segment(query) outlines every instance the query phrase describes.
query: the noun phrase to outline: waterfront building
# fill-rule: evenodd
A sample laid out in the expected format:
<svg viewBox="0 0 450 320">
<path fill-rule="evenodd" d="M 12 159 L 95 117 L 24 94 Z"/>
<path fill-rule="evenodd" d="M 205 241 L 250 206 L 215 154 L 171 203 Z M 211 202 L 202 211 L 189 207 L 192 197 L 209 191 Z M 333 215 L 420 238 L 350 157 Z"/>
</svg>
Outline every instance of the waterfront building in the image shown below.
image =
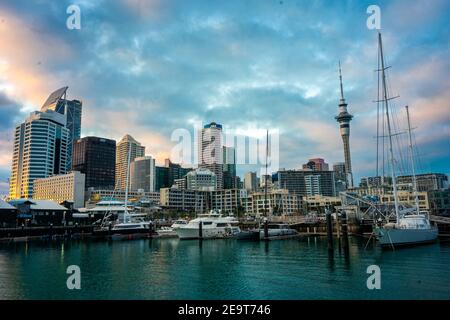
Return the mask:
<svg viewBox="0 0 450 320">
<path fill-rule="evenodd" d="M 348 187 L 353 187 L 353 179 L 351 159 L 350 144 L 349 137 L 350 139 L 350 123 L 353 117 L 348 111 L 347 108 L 348 104 L 346 102 L 344 97 L 343 88 L 341 68 L 339 62 L 339 69 L 340 91 L 340 100 L 338 108 L 339 114 L 335 118 L 339 124 L 340 128 L 340 133 L 342 138 L 344 150 L 345 167 L 347 184 Z"/>
<path fill-rule="evenodd" d="M 143 157 L 145 154 L 145 147 L 143 146 L 131 136 L 132 135 L 127 134 L 120 140 L 116 147 L 116 161 L 115 180 L 116 188 L 125 190 L 126 184 L 126 180 L 128 164 L 128 156 L 130 148 L 131 148 L 130 162 L 139 157 Z"/>
<path fill-rule="evenodd" d="M 85 207 L 90 207 L 100 201 L 105 200 L 110 200 L 125 201 L 125 190 L 121 190 L 117 189 L 116 190 L 104 189 L 88 189 L 86 197 L 88 200 Z M 137 202 L 144 199 L 150 201 L 155 204 L 159 204 L 160 200 L 160 192 L 147 192 L 142 189 L 137 190 L 129 190 L 128 197 L 129 203 Z"/>
<path fill-rule="evenodd" d="M 336 196 L 334 173 L 333 171 L 323 171 L 301 170 L 285 170 L 283 171 L 278 171 L 278 176 L 279 186 L 298 196 L 318 195 L 329 196 Z"/>
<path fill-rule="evenodd" d="M 236 162 L 236 152 L 235 148 L 223 146 L 223 188 L 226 189 L 230 189 L 237 188 Z"/>
<path fill-rule="evenodd" d="M 66 214 L 68 213 L 68 209 L 65 207 L 56 203 L 56 202 L 50 200 L 20 199 L 16 199 L 9 202 L 12 205 L 18 210 L 19 223 L 25 223 L 29 225 L 37 226 L 62 225 L 65 223 Z"/>
<path fill-rule="evenodd" d="M 222 133 L 222 125 L 218 124 L 214 122 L 210 122 L 212 123 L 207 124 L 200 130 L 199 134 L 199 138 L 198 155 L 199 162 L 198 164 L 199 168 L 204 168 L 208 169 L 213 172 L 216 176 L 217 182 L 217 189 L 222 189 L 224 185 L 223 182 L 223 156 Z"/>
<path fill-rule="evenodd" d="M 325 213 L 326 208 L 332 210 L 330 211 L 335 211 L 334 208 L 340 206 L 341 206 L 341 198 L 339 197 L 333 197 L 317 195 L 313 195 L 315 196 L 309 196 L 303 197 L 303 205 L 307 213 L 313 212 L 320 213 Z"/>
<path fill-rule="evenodd" d="M 190 172 L 186 176 L 186 188 L 190 190 L 203 191 L 213 191 L 217 189 L 217 177 L 214 172 L 208 169 L 204 168 L 199 168 L 195 170 Z"/>
<path fill-rule="evenodd" d="M 279 189 L 273 190 L 267 193 L 267 204 L 265 207 L 266 200 L 266 196 L 265 192 L 254 192 L 247 195 L 247 197 L 242 199 L 242 205 L 244 208 L 246 213 L 252 215 L 259 215 L 261 216 L 265 214 L 265 208 L 268 209 L 270 214 L 277 215 L 292 215 L 296 214 L 300 212 L 300 207 L 301 201 L 299 197 L 285 189 Z"/>
<path fill-rule="evenodd" d="M 73 141 L 72 170 L 85 174 L 85 189 L 93 188 L 100 189 L 114 189 L 115 183 L 115 169 L 116 147 L 116 141 L 114 140 L 97 137 L 89 136 Z"/>
<path fill-rule="evenodd" d="M 445 189 L 447 190 L 434 190 L 428 191 L 428 198 L 430 210 L 430 214 L 435 215 L 446 216 L 450 216 L 450 189 Z"/>
<path fill-rule="evenodd" d="M 208 193 L 208 206 L 212 209 L 220 211 L 223 215 L 232 215 L 230 214 L 238 215 L 244 212 L 243 201 L 242 199 L 247 198 L 247 194 L 246 190 L 238 189 L 225 189 L 213 191 Z"/>
<path fill-rule="evenodd" d="M 244 188 L 248 191 L 256 191 L 257 189 L 257 179 L 256 172 L 249 172 L 245 174 L 244 181 Z"/>
<path fill-rule="evenodd" d="M 137 157 L 131 162 L 130 167 L 130 190 L 137 190 L 142 189 L 147 192 L 155 192 L 156 181 L 155 176 L 155 160 L 150 156 L 143 157 Z"/>
<path fill-rule="evenodd" d="M 73 203 L 73 208 L 77 209 L 78 208 L 84 207 L 85 183 L 85 174 L 75 171 L 61 175 L 57 175 L 45 178 L 35 179 L 34 184 L 33 199 L 38 200 L 51 200 L 60 204 L 66 201 Z"/>
<path fill-rule="evenodd" d="M 416 174 L 417 188 L 418 191 L 422 191 L 441 190 L 448 188 L 448 175 L 441 173 L 426 173 L 424 174 Z M 413 180 L 412 175 L 406 175 L 397 177 L 397 182 L 399 189 L 403 189 L 412 190 Z"/>
<path fill-rule="evenodd" d="M 5 201 L 1 199 L 0 200 L 0 227 L 16 227 L 17 221 L 16 223 L 17 215 L 17 209 L 13 206 Z"/>
<path fill-rule="evenodd" d="M 72 147 L 73 141 L 79 139 L 81 134 L 81 126 L 82 106 L 82 102 L 79 100 L 67 100 L 67 91 L 68 87 L 66 86 L 55 91 L 49 96 L 41 108 L 42 113 L 48 111 L 46 110 L 51 110 L 59 113 L 65 115 L 66 119 L 66 127 L 69 131 L 68 148 L 67 146 L 68 154 L 68 158 L 66 171 L 70 171 L 72 167 Z"/>
<path fill-rule="evenodd" d="M 415 196 L 414 192 L 402 190 L 398 190 L 398 197 L 399 203 L 406 204 L 415 207 Z M 419 209 L 422 211 L 430 211 L 430 205 L 428 197 L 428 193 L 422 191 L 417 193 L 419 202 Z M 394 204 L 394 197 L 392 193 L 379 195 L 380 202 L 384 204 Z"/>
<path fill-rule="evenodd" d="M 317 171 L 327 171 L 329 170 L 329 166 L 326 162 L 325 164 L 325 160 L 321 158 L 312 158 L 314 159 L 309 159 L 307 163 L 303 165 L 303 169 Z"/>
<path fill-rule="evenodd" d="M 202 212 L 206 211 L 206 197 L 204 193 L 191 190 L 187 190 L 175 188 L 161 188 L 160 191 L 160 202 L 161 206 L 168 209 L 177 210 L 196 212 Z"/>
<path fill-rule="evenodd" d="M 66 127 L 66 123 L 65 116 L 52 110 L 44 112 L 36 111 L 31 113 L 29 117 L 22 123 L 15 128 L 12 166 L 10 181 L 10 186 L 9 199 L 32 198 L 34 180 L 38 178 L 45 178 L 57 174 L 65 174 L 67 171 L 69 131 Z"/>
</svg>

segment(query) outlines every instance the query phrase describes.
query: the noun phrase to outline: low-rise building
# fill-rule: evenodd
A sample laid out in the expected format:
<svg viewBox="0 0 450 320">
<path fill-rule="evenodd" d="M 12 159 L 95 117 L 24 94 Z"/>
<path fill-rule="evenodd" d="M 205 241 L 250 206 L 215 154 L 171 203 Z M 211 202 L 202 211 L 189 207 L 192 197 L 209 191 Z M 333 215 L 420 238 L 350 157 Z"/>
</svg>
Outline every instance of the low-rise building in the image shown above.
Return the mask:
<svg viewBox="0 0 450 320">
<path fill-rule="evenodd" d="M 449 216 L 450 216 L 450 189 L 446 189 L 448 190 L 437 190 L 429 191 L 428 194 L 428 199 L 430 206 L 430 212 L 432 215 Z"/>
<path fill-rule="evenodd" d="M 0 227 L 15 227 L 16 225 L 16 221 L 17 209 L 13 206 L 5 201 L 1 199 L 0 200 Z"/>
<path fill-rule="evenodd" d="M 70 172 L 70 173 L 62 175 L 57 175 L 46 178 L 42 178 L 34 180 L 33 199 L 38 200 L 51 200 L 58 203 L 62 203 L 65 201 L 72 202 L 74 208 L 80 208 L 84 206 L 85 184 L 85 174 L 75 171 Z"/>
<path fill-rule="evenodd" d="M 247 214 L 256 215 L 262 215 L 266 213 L 270 213 L 276 215 L 291 215 L 295 214 L 300 213 L 300 201 L 298 196 L 294 194 L 289 193 L 289 191 L 285 189 L 278 189 L 276 190 L 272 190 L 267 193 L 267 204 L 265 200 L 266 196 L 265 192 L 256 192 L 249 195 L 245 198 L 243 198 L 243 206 Z"/>
<path fill-rule="evenodd" d="M 175 210 L 189 211 L 202 212 L 206 210 L 206 198 L 203 192 L 197 192 L 193 190 L 187 190 L 175 188 L 160 188 L 160 203 L 162 207 Z"/>
<path fill-rule="evenodd" d="M 334 197 L 315 195 L 316 196 L 311 196 L 303 197 L 303 204 L 305 208 L 307 213 L 311 212 L 324 213 L 326 209 L 330 209 L 332 212 L 336 206 L 341 206 L 341 198 L 339 197 Z"/>
<path fill-rule="evenodd" d="M 18 209 L 18 215 L 17 215 L 19 223 L 22 223 L 34 225 L 43 225 L 47 226 L 52 225 L 60 225 L 64 224 L 66 219 L 66 215 L 68 212 L 67 208 L 53 201 L 48 200 L 22 199 L 19 199 L 8 202 L 12 205 Z"/>
</svg>

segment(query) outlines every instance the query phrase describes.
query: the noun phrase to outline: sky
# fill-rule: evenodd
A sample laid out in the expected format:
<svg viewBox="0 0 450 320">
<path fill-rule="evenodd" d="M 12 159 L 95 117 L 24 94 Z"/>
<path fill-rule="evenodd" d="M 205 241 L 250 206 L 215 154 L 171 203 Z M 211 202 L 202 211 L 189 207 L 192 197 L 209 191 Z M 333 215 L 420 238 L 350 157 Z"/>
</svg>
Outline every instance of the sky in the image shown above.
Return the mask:
<svg viewBox="0 0 450 320">
<path fill-rule="evenodd" d="M 92 1 L 0 0 L 0 194 L 7 193 L 11 162 L 13 129 L 33 110 L 38 110 L 52 91 L 67 85 L 69 99 L 83 100 L 82 136 L 94 135 L 118 140 L 127 133 L 146 146 L 146 153 L 155 157 L 160 165 L 168 157 L 175 142 L 171 141 L 173 131 L 180 128 L 192 130 L 194 123 L 216 121 L 231 130 L 239 130 L 250 135 L 269 129 L 279 131 L 279 165 L 284 168 L 298 168 L 310 158 L 321 157 L 331 164 L 343 160 L 342 142 L 335 117 L 339 100 L 338 61 L 342 63 L 345 97 L 353 116 L 350 140 L 355 181 L 364 176 L 376 175 L 376 158 L 377 80 L 377 30 L 369 30 L 366 25 L 368 5 L 377 4 L 381 10 L 381 30 L 389 73 L 391 93 L 400 97 L 392 102 L 400 131 L 405 129 L 403 106 L 409 105 L 413 124 L 419 172 L 450 172 L 450 2 L 444 0 L 422 1 L 395 0 L 391 1 L 309 1 L 278 0 L 236 1 L 102 0 Z M 66 8 L 72 4 L 79 5 L 81 16 L 81 29 L 68 30 Z M 238 165 L 238 173 L 242 175 L 249 167 Z"/>
</svg>

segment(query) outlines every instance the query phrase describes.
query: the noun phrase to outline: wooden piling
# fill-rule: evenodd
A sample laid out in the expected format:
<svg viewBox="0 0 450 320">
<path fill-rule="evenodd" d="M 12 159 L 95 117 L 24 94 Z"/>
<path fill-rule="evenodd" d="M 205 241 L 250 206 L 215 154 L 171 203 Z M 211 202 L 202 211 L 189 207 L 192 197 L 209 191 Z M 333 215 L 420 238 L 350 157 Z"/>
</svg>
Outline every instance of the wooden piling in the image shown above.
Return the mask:
<svg viewBox="0 0 450 320">
<path fill-rule="evenodd" d="M 342 241 L 342 248 L 344 249 L 344 253 L 348 253 L 349 246 L 348 243 L 348 233 L 347 216 L 345 211 L 343 211 L 341 215 L 341 219 Z"/>
<path fill-rule="evenodd" d="M 203 224 L 201 220 L 199 223 L 199 240 L 203 240 Z"/>
<path fill-rule="evenodd" d="M 334 250 L 333 243 L 333 230 L 332 217 L 330 212 L 328 211 L 326 214 L 326 226 L 328 245 L 328 251 L 332 251 Z"/>
</svg>

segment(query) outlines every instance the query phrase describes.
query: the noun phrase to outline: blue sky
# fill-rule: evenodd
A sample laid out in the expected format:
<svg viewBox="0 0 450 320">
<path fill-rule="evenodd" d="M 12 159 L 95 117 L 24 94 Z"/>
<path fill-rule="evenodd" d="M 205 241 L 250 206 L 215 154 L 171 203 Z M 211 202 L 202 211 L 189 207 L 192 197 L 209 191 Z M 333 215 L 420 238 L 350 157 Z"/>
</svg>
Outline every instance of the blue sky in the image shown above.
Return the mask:
<svg viewBox="0 0 450 320">
<path fill-rule="evenodd" d="M 280 130 L 280 167 L 298 168 L 311 157 L 324 157 L 329 164 L 343 160 L 342 147 L 335 116 L 339 99 L 338 60 L 342 63 L 345 95 L 353 116 L 351 142 L 355 178 L 375 174 L 376 105 L 372 102 L 376 96 L 377 34 L 366 27 L 367 7 L 374 3 L 381 7 L 381 25 L 387 59 L 389 64 L 392 92 L 401 96 L 395 102 L 401 122 L 399 128 L 404 128 L 402 106 L 410 106 L 420 158 L 419 171 L 449 172 L 450 152 L 450 47 L 450 3 L 446 1 L 332 1 L 150 1 L 128 0 L 106 1 L 0 1 L 0 132 L 0 193 L 5 193 L 10 169 L 13 127 L 31 111 L 39 108 L 50 92 L 65 85 L 69 86 L 69 97 L 83 100 L 82 135 L 97 135 L 118 140 L 127 132 L 147 147 L 147 153 L 156 157 L 159 163 L 171 153 L 171 132 L 178 128 L 191 129 L 192 123 L 216 121 L 230 128 L 247 130 L 275 128 Z M 71 4 L 78 4 L 81 10 L 81 30 L 66 29 L 66 7 Z M 241 167 L 239 173 L 249 169 Z"/>
</svg>

